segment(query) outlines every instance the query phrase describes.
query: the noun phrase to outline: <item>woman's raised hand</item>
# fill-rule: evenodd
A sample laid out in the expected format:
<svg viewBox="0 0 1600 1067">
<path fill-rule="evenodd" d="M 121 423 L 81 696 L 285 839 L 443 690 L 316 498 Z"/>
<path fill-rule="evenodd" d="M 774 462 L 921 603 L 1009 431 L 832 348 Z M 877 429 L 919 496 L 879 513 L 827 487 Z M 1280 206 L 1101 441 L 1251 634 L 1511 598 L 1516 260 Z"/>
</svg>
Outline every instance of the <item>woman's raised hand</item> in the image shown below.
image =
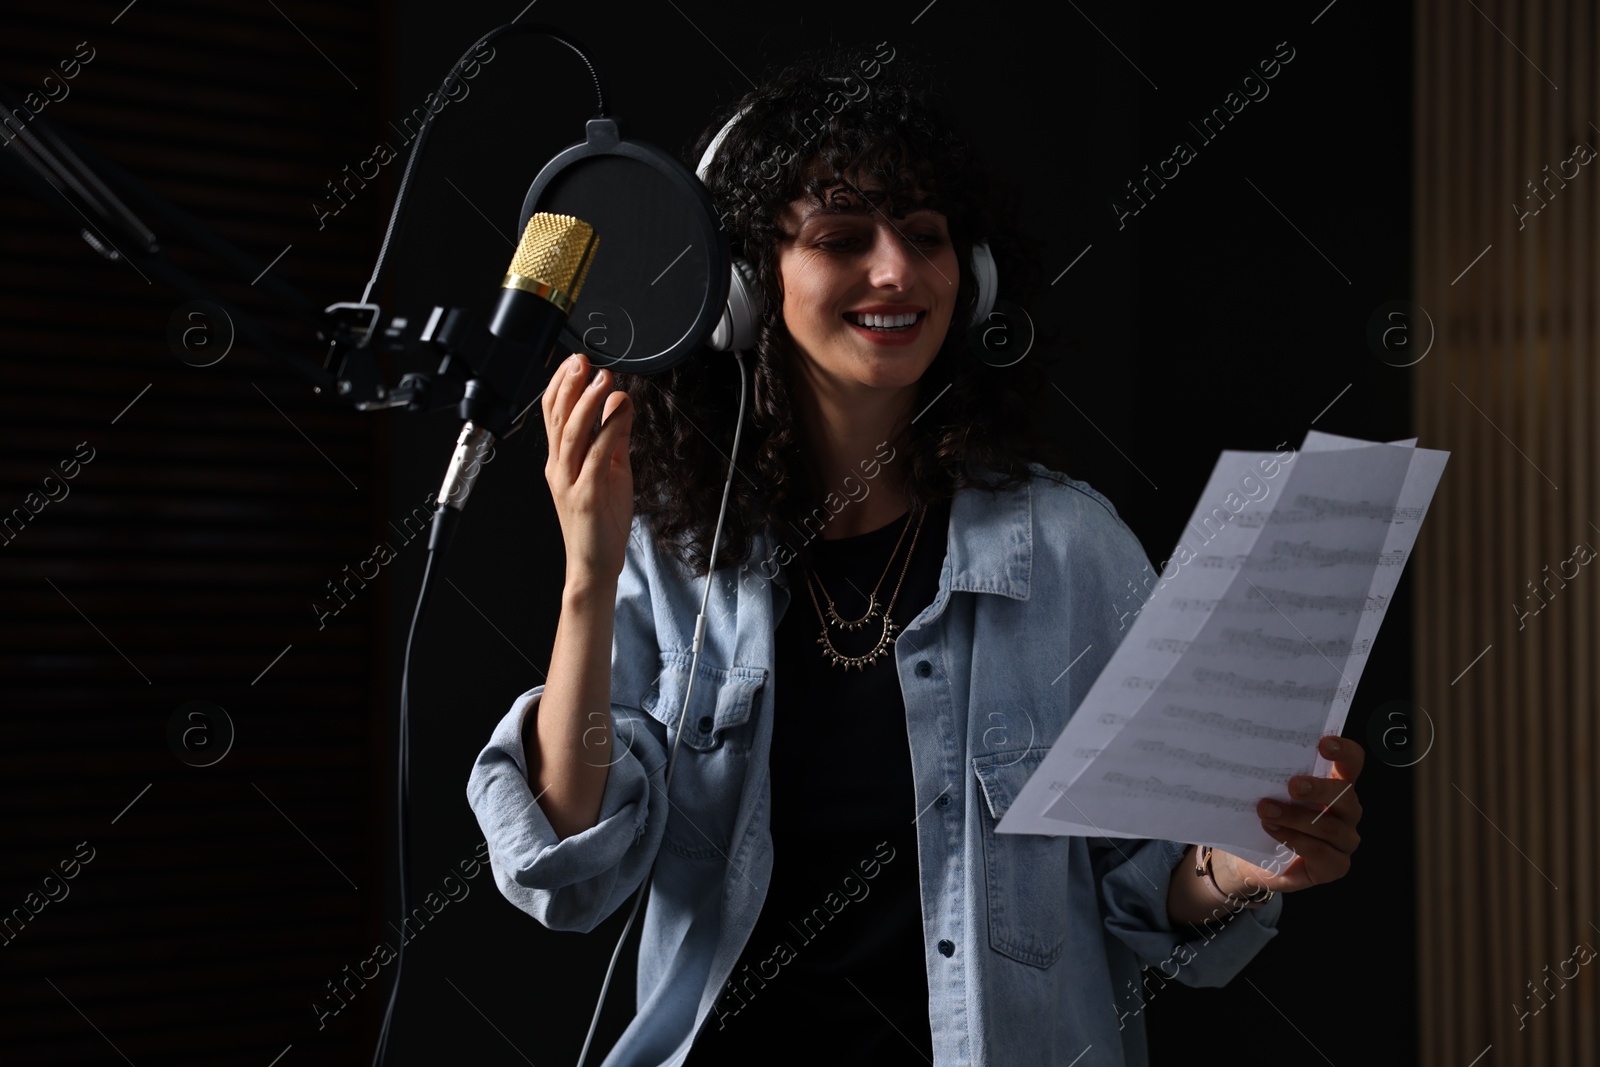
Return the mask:
<svg viewBox="0 0 1600 1067">
<path fill-rule="evenodd" d="M 633 484 L 629 449 L 633 412 L 630 399 L 624 391 L 613 391 L 614 376 L 602 368 L 589 383 L 590 364 L 582 354 L 574 354 L 558 368 L 541 399 L 549 446 L 545 473 L 559 518 L 567 554 L 566 581 L 615 580 L 623 568 L 633 512 Z"/>
</svg>

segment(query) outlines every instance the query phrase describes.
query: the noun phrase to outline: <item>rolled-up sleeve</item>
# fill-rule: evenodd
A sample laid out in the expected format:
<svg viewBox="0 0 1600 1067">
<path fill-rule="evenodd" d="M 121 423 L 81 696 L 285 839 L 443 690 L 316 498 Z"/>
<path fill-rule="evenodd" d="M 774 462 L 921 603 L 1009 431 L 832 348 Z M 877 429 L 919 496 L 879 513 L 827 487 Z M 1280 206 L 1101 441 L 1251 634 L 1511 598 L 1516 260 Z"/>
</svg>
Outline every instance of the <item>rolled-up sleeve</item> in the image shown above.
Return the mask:
<svg viewBox="0 0 1600 1067">
<path fill-rule="evenodd" d="M 496 884 L 506 899 L 550 929 L 587 932 L 603 921 L 641 885 L 657 852 L 665 829 L 664 813 L 657 812 L 665 760 L 665 728 L 639 707 L 655 673 L 644 669 L 657 658 L 640 521 L 637 517 L 624 568 L 619 577 L 613 639 L 611 704 L 612 756 L 596 825 L 562 840 L 554 831 L 530 786 L 523 739 L 527 716 L 537 716 L 545 687 L 541 685 L 521 695 L 499 721 L 473 766 L 467 784 L 467 798 L 485 836 Z"/>
<path fill-rule="evenodd" d="M 1284 903 L 1281 893 L 1264 907 L 1231 914 L 1220 901 L 1215 916 L 1196 927 L 1184 924 L 1181 931 L 1170 923 L 1166 901 L 1172 878 L 1193 875 L 1192 870 L 1181 866 L 1188 844 L 1157 839 L 1091 839 L 1091 853 L 1096 856 L 1106 928 L 1116 938 L 1131 949 L 1142 967 L 1160 967 L 1164 976 L 1191 986 L 1222 986 L 1235 977 L 1277 932 L 1276 925 Z"/>
</svg>

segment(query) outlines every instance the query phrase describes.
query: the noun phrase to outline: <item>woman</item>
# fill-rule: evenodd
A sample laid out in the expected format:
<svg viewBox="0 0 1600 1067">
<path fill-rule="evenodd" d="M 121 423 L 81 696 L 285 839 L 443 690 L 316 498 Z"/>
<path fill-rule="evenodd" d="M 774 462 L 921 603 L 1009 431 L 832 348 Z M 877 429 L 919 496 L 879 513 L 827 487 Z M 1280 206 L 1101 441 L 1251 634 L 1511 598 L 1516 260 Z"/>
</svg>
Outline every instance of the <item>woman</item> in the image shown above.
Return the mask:
<svg viewBox="0 0 1600 1067">
<path fill-rule="evenodd" d="M 1137 540 L 1097 492 L 1030 459 L 1022 397 L 1038 387 L 1034 362 L 1001 367 L 966 344 L 977 301 L 973 247 L 994 233 L 982 170 L 929 101 L 913 65 L 884 44 L 869 55 L 816 57 L 796 64 L 744 98 L 704 174 L 726 224 L 766 294 L 755 357 L 753 409 L 715 562 L 712 536 L 739 403 L 739 370 L 720 356 L 612 391 L 613 377 L 575 354 L 544 394 L 549 481 L 567 550 L 567 577 L 548 681 L 518 699 L 476 764 L 468 787 L 503 894 L 552 929 L 592 930 L 651 877 L 639 967 L 637 1013 L 607 1065 L 763 1063 L 777 1050 L 847 1062 L 1144 1064 L 1141 967 L 1194 986 L 1225 983 L 1274 935 L 1283 893 L 1341 877 L 1357 842 L 1359 746 L 1341 740 L 1333 778 L 1296 780 L 1296 803 L 1262 821 L 1297 857 L 1277 873 L 1176 842 L 995 834 L 995 826 L 1116 646 L 1123 587 L 1148 564 Z M 689 675 L 707 567 L 715 571 L 693 686 Z M 682 724 L 670 785 L 664 770 Z"/>
</svg>

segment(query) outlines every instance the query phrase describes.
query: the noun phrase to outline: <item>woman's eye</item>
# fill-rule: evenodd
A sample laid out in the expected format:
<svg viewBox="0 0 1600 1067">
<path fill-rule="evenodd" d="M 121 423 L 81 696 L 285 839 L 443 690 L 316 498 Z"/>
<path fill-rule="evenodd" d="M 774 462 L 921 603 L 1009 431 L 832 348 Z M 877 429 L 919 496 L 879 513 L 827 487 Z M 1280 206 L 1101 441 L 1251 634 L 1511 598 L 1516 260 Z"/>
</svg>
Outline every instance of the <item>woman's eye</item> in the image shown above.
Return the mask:
<svg viewBox="0 0 1600 1067">
<path fill-rule="evenodd" d="M 860 238 L 853 236 L 839 236 L 819 241 L 817 246 L 828 251 L 840 252 L 849 250 L 860 243 Z M 945 243 L 944 235 L 936 231 L 923 231 L 905 235 L 908 241 L 928 247 L 935 247 Z"/>
</svg>

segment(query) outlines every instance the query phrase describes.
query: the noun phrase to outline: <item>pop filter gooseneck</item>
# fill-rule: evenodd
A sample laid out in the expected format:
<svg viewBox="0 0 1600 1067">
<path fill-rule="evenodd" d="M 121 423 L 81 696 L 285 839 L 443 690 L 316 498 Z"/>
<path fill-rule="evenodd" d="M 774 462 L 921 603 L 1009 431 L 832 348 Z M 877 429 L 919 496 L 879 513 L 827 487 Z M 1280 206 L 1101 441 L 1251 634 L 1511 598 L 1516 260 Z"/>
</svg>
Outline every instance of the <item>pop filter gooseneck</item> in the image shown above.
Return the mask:
<svg viewBox="0 0 1600 1067">
<path fill-rule="evenodd" d="M 440 86 L 439 97 L 446 98 L 470 57 L 479 54 L 484 46 L 505 36 L 531 34 L 546 37 L 557 41 L 576 53 L 587 69 L 593 82 L 597 100 L 596 116 L 604 116 L 607 111 L 604 92 L 600 77 L 582 47 L 575 41 L 546 24 L 520 24 L 512 23 L 499 26 L 485 34 L 466 51 L 453 67 Z M 392 242 L 397 237 L 414 170 L 422 155 L 432 124 L 433 112 L 430 112 L 421 125 L 412 145 L 382 242 L 361 302 L 368 303 L 382 278 L 386 265 L 386 258 Z M 520 225 L 515 232 L 521 234 L 524 228 Z"/>
</svg>

